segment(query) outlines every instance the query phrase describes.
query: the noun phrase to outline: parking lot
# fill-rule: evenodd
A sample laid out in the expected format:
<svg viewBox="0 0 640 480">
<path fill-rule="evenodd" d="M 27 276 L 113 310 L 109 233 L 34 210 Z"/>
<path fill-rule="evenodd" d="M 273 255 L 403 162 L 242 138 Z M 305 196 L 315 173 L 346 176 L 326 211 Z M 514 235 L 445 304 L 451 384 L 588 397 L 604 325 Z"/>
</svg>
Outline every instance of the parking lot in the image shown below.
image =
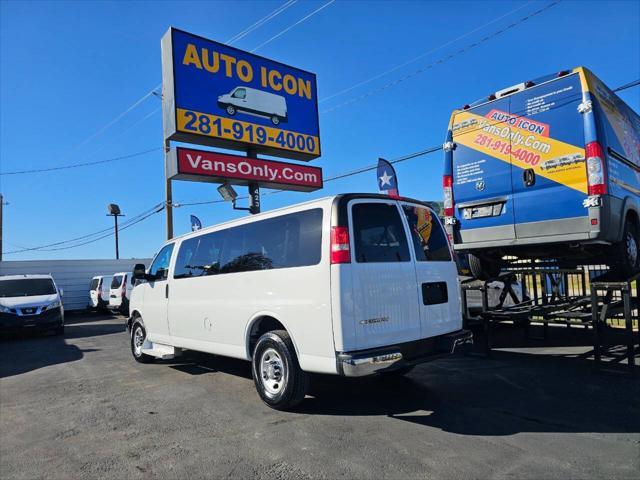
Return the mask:
<svg viewBox="0 0 640 480">
<path fill-rule="evenodd" d="M 144 365 L 132 360 L 121 316 L 69 316 L 65 337 L 40 336 L 6 339 L 0 343 L 0 476 L 4 478 L 144 478 L 154 476 L 169 478 L 207 477 L 318 478 L 636 478 L 640 467 L 640 381 L 621 375 L 595 372 L 591 363 L 580 355 L 589 350 L 587 336 L 571 335 L 563 328 L 554 330 L 551 343 L 525 342 L 520 334 L 505 326 L 496 337 L 497 350 L 491 360 L 476 356 L 446 359 L 419 367 L 402 380 L 371 378 L 355 380 L 314 376 L 311 393 L 295 412 L 285 413 L 268 409 L 256 395 L 248 363 L 209 355 L 188 353 L 179 359 Z"/>
</svg>

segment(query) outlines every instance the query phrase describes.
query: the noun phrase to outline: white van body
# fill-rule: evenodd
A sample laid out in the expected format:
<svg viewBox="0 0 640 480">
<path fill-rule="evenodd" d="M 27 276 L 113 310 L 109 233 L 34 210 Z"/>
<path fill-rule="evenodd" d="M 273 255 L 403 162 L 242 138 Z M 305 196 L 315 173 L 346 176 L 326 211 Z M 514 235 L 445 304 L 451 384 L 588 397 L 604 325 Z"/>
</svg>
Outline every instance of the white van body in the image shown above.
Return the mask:
<svg viewBox="0 0 640 480">
<path fill-rule="evenodd" d="M 91 281 L 89 295 L 90 299 L 89 308 L 105 308 L 109 303 L 110 286 L 112 280 L 112 276 L 94 276 Z"/>
<path fill-rule="evenodd" d="M 286 99 L 282 96 L 268 92 L 248 87 L 241 86 L 233 89 L 230 93 L 222 95 L 218 97 L 218 105 L 226 110 L 229 115 L 233 116 L 237 111 L 269 117 L 275 125 L 287 120 L 287 112 Z"/>
<path fill-rule="evenodd" d="M 62 304 L 62 290 L 58 288 L 52 276 L 50 275 L 28 274 L 30 275 L 14 275 L 0 276 L 0 332 L 28 329 L 33 330 L 52 330 L 59 335 L 64 333 L 64 308 Z"/>
<path fill-rule="evenodd" d="M 128 309 L 132 291 L 135 284 L 135 280 L 130 272 L 119 272 L 114 274 L 111 281 L 109 290 L 108 307 L 111 310 L 116 310 L 128 314 Z"/>
<path fill-rule="evenodd" d="M 359 376 L 414 365 L 437 357 L 471 341 L 470 332 L 463 332 L 459 283 L 456 265 L 452 258 L 449 244 L 439 219 L 426 205 L 417 201 L 370 194 L 348 194 L 326 198 L 241 219 L 197 231 L 172 240 L 163 247 L 146 273 L 147 281 L 135 287 L 131 294 L 129 328 L 139 322 L 147 332 L 139 354 L 169 359 L 183 348 L 249 360 L 261 335 L 270 330 L 287 330 L 301 369 L 306 372 Z M 415 217 L 422 215 L 422 223 L 416 226 Z"/>
</svg>

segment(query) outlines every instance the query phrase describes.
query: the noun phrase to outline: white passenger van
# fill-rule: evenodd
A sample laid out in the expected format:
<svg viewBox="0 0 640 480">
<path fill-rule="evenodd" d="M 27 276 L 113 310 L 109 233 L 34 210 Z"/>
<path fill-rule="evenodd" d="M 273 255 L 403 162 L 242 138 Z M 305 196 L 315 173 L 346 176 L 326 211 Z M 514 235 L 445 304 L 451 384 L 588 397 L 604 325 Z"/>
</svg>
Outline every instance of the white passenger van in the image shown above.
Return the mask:
<svg viewBox="0 0 640 480">
<path fill-rule="evenodd" d="M 355 376 L 377 373 L 404 374 L 414 366 L 471 343 L 471 333 L 463 331 L 457 271 L 445 233 L 436 215 L 423 202 L 407 199 L 396 199 L 374 194 L 345 194 L 293 206 L 203 229 L 169 241 L 156 256 L 147 272 L 143 264 L 135 266 L 134 277 L 146 280 L 134 288 L 130 301 L 131 315 L 128 321 L 133 357 L 144 364 L 156 358 L 171 358 L 185 348 L 252 361 L 254 382 L 262 400 L 275 409 L 288 409 L 304 399 L 309 372 Z"/>
<path fill-rule="evenodd" d="M 96 309 L 102 309 L 108 307 L 109 301 L 110 285 L 112 281 L 112 276 L 94 276 L 91 280 L 90 284 L 89 297 L 90 298 L 89 307 Z"/>
<path fill-rule="evenodd" d="M 111 283 L 109 293 L 108 308 L 113 311 L 116 311 L 128 316 L 129 314 L 129 304 L 132 290 L 135 285 L 135 280 L 132 274 L 127 272 L 114 273 Z"/>
<path fill-rule="evenodd" d="M 279 125 L 281 121 L 287 121 L 287 111 L 286 100 L 283 96 L 260 90 L 247 87 L 236 87 L 230 93 L 222 95 L 218 97 L 218 105 L 226 111 L 228 115 L 234 116 L 238 110 L 255 115 L 268 117 L 274 125 Z"/>
</svg>

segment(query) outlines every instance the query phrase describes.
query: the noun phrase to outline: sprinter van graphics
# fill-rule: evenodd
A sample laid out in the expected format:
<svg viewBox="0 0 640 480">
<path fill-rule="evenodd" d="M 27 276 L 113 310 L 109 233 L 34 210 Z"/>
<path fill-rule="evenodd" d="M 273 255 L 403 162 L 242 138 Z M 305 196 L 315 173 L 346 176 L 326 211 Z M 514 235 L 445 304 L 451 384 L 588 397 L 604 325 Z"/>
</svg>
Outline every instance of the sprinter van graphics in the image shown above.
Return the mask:
<svg viewBox="0 0 640 480">
<path fill-rule="evenodd" d="M 485 278 L 498 273 L 505 255 L 521 258 L 560 258 L 567 267 L 581 263 L 605 262 L 624 274 L 640 270 L 638 243 L 640 200 L 640 117 L 589 71 L 582 67 L 551 75 L 496 92 L 486 100 L 453 112 L 451 119 L 445 149 L 444 183 L 446 204 L 447 228 L 456 250 L 472 254 L 470 261 L 476 275 Z"/>
</svg>

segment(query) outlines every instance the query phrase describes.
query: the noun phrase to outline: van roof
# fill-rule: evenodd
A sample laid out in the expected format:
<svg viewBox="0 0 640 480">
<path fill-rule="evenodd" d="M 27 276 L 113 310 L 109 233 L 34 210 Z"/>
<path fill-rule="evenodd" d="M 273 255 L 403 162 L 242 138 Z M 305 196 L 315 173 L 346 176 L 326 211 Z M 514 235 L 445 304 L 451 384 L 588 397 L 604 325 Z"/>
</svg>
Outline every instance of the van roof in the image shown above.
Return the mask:
<svg viewBox="0 0 640 480">
<path fill-rule="evenodd" d="M 339 200 L 349 201 L 349 200 L 362 198 L 369 199 L 376 199 L 397 200 L 420 204 L 432 209 L 431 206 L 423 201 L 407 197 L 392 198 L 387 195 L 371 193 L 344 193 L 303 202 L 272 210 L 267 211 L 248 217 L 243 217 L 203 228 L 194 232 L 189 232 L 173 238 L 164 244 L 174 241 L 198 235 L 207 231 L 217 229 L 221 227 L 239 225 L 252 222 L 261 218 L 267 218 L 280 213 L 285 213 L 291 210 L 296 210 L 302 207 L 308 207 L 319 206 Z"/>
</svg>

